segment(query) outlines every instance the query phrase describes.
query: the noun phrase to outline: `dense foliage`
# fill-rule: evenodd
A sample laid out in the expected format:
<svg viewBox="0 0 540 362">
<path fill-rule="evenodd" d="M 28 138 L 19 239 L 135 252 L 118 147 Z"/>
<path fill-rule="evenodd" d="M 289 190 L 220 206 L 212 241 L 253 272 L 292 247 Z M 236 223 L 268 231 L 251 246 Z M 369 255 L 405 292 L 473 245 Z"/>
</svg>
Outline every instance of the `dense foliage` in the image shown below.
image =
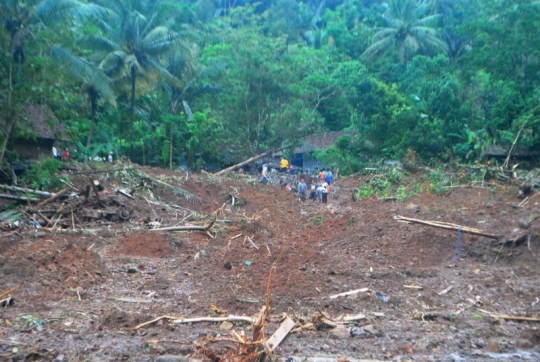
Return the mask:
<svg viewBox="0 0 540 362">
<path fill-rule="evenodd" d="M 0 59 L 0 108 L 2 149 L 0 162 L 17 158 L 9 151 L 12 135 L 25 133 L 18 119 L 23 103 L 47 103 L 70 132 L 81 157 L 105 156 L 110 150 L 140 163 L 172 167 L 223 166 L 272 148 L 300 145 L 304 136 L 329 131 L 349 130 L 351 135 L 338 140 L 335 147 L 315 154 L 351 173 L 367 159 L 402 158 L 411 151 L 424 160 L 475 162 L 489 145 L 510 145 L 521 128 L 518 146 L 540 151 L 540 35 L 540 2 L 531 0 L 343 0 L 323 1 L 271 0 L 263 2 L 244 0 L 231 3 L 218 0 L 107 0 L 6 0 L 0 3 L 2 53 Z"/>
</svg>

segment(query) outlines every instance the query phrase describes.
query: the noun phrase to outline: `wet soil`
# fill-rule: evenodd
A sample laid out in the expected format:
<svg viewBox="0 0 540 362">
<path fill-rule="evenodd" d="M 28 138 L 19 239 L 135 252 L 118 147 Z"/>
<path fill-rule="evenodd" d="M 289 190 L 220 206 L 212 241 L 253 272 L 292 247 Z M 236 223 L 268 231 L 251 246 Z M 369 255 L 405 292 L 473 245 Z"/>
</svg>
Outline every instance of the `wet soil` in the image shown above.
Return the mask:
<svg viewBox="0 0 540 362">
<path fill-rule="evenodd" d="M 141 169 L 153 179 L 164 179 L 192 195 L 184 196 L 171 187 L 153 187 L 152 198 L 135 193 L 135 200 L 125 200 L 111 191 L 122 186 L 121 179 L 102 176 L 103 198 L 117 199 L 100 206 L 100 210 L 123 207 L 131 214 L 126 221 L 106 213 L 77 220 L 78 227 L 70 231 L 69 218 L 63 230 L 32 229 L 28 227 L 3 231 L 0 237 L 0 293 L 21 284 L 11 295 L 15 303 L 0 309 L 0 360 L 13 361 L 38 360 L 49 361 L 155 361 L 160 355 L 177 355 L 205 359 L 196 347 L 206 337 L 230 336 L 231 332 L 219 323 L 170 323 L 166 318 L 133 331 L 134 326 L 161 316 L 203 317 L 219 316 L 210 305 L 234 315 L 255 316 L 265 303 L 268 280 L 273 267 L 266 335 L 275 332 L 284 313 L 302 323 L 322 314 L 337 320 L 340 316 L 364 314 L 366 318 L 334 329 L 304 330 L 289 335 L 276 350 L 276 356 L 355 358 L 383 360 L 450 361 L 500 359 L 540 360 L 538 322 L 496 318 L 497 314 L 540 317 L 540 233 L 540 197 L 520 207 L 516 187 L 456 188 L 443 195 L 424 193 L 402 202 L 372 198 L 355 202 L 351 193 L 366 180 L 362 177 L 336 180 L 327 204 L 300 202 L 293 193 L 279 187 L 246 182 L 249 177 L 221 179 L 203 174 L 183 174 L 149 168 Z M 456 252 L 457 231 L 395 221 L 395 215 L 474 227 L 518 242 L 505 244 L 486 237 L 461 233 L 463 247 Z M 205 216 L 220 209 L 212 236 L 200 231 L 149 231 L 148 221 L 158 219 L 162 227 L 205 224 Z M 235 332 L 251 335 L 250 325 L 239 322 L 232 325 Z M 333 299 L 329 296 L 366 287 L 370 291 Z M 374 292 L 387 298 L 383 302 Z"/>
</svg>

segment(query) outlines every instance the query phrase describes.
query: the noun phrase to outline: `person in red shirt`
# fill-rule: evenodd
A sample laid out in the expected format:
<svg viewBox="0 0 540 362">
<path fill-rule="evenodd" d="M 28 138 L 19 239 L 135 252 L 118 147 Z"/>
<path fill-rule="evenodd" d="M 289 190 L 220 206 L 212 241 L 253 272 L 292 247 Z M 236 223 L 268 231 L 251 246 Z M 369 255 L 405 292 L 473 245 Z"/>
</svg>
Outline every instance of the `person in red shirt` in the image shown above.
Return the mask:
<svg viewBox="0 0 540 362">
<path fill-rule="evenodd" d="M 64 162 L 68 162 L 69 160 L 69 153 L 67 148 L 65 148 L 65 150 L 63 152 L 63 160 Z"/>
</svg>

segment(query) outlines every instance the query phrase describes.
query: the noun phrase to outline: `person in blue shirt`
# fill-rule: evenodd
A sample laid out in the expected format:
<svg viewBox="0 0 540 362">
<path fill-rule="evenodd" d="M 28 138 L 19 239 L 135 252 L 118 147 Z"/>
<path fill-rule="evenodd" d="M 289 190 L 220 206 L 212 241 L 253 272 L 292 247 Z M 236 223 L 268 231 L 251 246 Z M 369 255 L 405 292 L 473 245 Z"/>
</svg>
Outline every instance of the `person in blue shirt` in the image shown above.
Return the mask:
<svg viewBox="0 0 540 362">
<path fill-rule="evenodd" d="M 300 183 L 298 184 L 299 196 L 302 201 L 307 199 L 306 198 L 307 186 L 304 179 L 300 179 Z"/>
<path fill-rule="evenodd" d="M 325 180 L 328 185 L 332 185 L 331 184 L 333 180 L 333 175 L 331 171 L 329 170 L 328 169 L 326 173 L 325 171 Z"/>
</svg>

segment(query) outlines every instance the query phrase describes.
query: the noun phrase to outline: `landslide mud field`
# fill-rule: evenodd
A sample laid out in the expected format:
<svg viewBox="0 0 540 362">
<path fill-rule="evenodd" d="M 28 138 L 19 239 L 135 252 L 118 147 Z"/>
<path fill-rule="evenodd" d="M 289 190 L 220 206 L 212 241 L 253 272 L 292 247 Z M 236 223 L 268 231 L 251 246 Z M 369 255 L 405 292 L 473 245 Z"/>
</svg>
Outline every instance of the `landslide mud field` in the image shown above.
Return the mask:
<svg viewBox="0 0 540 362">
<path fill-rule="evenodd" d="M 102 172 L 94 176 L 104 188 L 99 197 L 63 201 L 64 213 L 56 228 L 4 227 L 0 235 L 0 293 L 17 286 L 0 309 L 0 361 L 149 361 L 210 360 L 200 347 L 204 346 L 221 357 L 240 348 L 234 341 L 235 335 L 251 337 L 252 326 L 244 321 L 183 323 L 174 317 L 193 318 L 237 316 L 255 317 L 266 303 L 269 279 L 269 311 L 265 321 L 266 337 L 277 331 L 284 316 L 288 316 L 297 324 L 276 349 L 273 357 L 318 358 L 421 361 L 516 360 L 539 361 L 540 267 L 540 198 L 533 198 L 521 207 L 516 187 L 454 188 L 440 196 L 425 192 L 401 202 L 377 199 L 355 200 L 353 193 L 370 176 L 360 176 L 334 181 L 327 205 L 312 201 L 300 202 L 295 194 L 277 186 L 258 184 L 249 175 L 219 178 L 205 174 L 184 174 L 149 168 L 141 169 L 151 180 L 129 198 L 112 191 L 140 181 Z M 456 248 L 458 231 L 396 221 L 395 216 L 450 223 L 504 236 L 498 239 L 460 232 L 462 246 Z M 208 231 L 149 231 L 148 223 L 157 219 L 162 227 L 208 225 L 214 216 L 217 220 Z M 89 178 L 72 174 L 71 179 L 75 187 L 83 191 Z M 363 291 L 347 296 L 330 297 L 359 289 Z M 167 315 L 153 323 L 141 324 Z"/>
</svg>

